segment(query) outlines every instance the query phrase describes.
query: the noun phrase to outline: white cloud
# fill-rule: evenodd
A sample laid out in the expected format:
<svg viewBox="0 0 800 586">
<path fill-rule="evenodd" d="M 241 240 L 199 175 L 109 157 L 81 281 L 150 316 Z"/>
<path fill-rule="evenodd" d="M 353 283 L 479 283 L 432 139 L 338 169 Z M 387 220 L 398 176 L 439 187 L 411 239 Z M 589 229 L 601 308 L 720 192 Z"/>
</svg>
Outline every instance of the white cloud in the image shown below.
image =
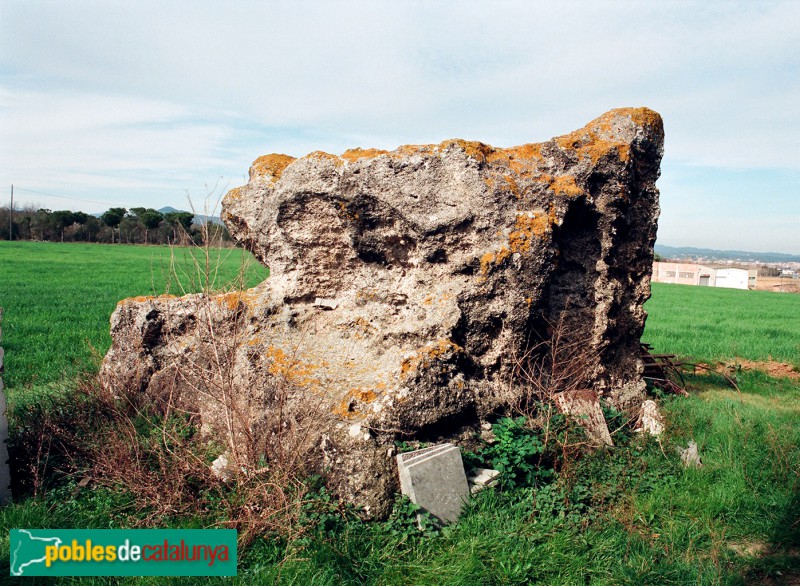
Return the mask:
<svg viewBox="0 0 800 586">
<path fill-rule="evenodd" d="M 80 180 L 89 190 L 124 186 L 126 198 L 138 188 L 194 188 L 225 174 L 236 184 L 256 155 L 276 151 L 299 155 L 318 148 L 339 151 L 351 146 L 393 147 L 407 142 L 434 142 L 457 136 L 508 146 L 570 131 L 612 107 L 645 104 L 663 113 L 667 132 L 667 160 L 700 167 L 735 169 L 766 167 L 800 169 L 800 120 L 794 103 L 800 92 L 800 2 L 582 2 L 558 3 L 498 2 L 159 2 L 111 3 L 100 0 L 62 3 L 13 0 L 0 4 L 0 181 L 23 181 L 52 189 Z"/>
</svg>

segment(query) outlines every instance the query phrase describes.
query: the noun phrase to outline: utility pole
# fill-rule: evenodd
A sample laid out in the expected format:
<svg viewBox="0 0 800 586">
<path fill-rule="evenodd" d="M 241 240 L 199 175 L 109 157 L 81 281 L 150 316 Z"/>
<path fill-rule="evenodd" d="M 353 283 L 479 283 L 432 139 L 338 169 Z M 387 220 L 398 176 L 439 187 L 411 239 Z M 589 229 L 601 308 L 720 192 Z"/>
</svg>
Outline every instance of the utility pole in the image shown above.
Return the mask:
<svg viewBox="0 0 800 586">
<path fill-rule="evenodd" d="M 13 196 L 14 189 L 12 183 L 11 188 L 11 199 L 9 215 L 9 241 L 13 240 L 13 213 L 14 209 Z"/>
</svg>

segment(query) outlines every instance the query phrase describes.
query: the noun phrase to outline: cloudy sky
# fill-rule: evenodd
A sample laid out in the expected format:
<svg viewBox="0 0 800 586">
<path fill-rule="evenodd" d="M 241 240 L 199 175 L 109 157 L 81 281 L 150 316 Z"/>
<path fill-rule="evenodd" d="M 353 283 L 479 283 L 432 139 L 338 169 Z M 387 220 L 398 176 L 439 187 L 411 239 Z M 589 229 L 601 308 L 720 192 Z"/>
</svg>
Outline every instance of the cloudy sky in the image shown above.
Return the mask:
<svg viewBox="0 0 800 586">
<path fill-rule="evenodd" d="M 0 203 L 14 183 L 16 204 L 97 212 L 112 206 L 188 207 L 187 194 L 198 208 L 246 180 L 248 165 L 259 155 L 277 151 L 298 156 L 317 149 L 337 153 L 354 146 L 387 148 L 459 137 L 507 147 L 570 132 L 613 107 L 647 105 L 663 114 L 667 137 L 660 186 L 662 207 L 658 243 L 667 245 L 800 253 L 800 2 L 618 1 L 531 2 L 297 1 L 75 1 L 3 0 L 0 4 Z"/>
</svg>

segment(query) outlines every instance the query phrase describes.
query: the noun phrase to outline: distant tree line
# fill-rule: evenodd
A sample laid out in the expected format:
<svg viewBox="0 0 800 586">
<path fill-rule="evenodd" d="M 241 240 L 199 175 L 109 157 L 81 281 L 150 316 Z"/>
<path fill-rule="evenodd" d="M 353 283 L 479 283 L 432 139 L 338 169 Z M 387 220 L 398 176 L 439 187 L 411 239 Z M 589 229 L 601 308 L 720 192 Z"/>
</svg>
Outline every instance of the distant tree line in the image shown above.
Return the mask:
<svg viewBox="0 0 800 586">
<path fill-rule="evenodd" d="M 163 213 L 151 208 L 136 207 L 128 209 L 119 207 L 111 208 L 98 216 L 64 210 L 53 211 L 46 209 L 25 208 L 11 211 L 8 207 L 0 207 L 0 240 L 19 240 L 143 244 L 174 244 L 183 245 L 202 242 L 207 237 L 217 241 L 228 242 L 232 240 L 224 225 L 211 223 L 206 226 L 194 223 L 194 213 L 179 211 Z"/>
</svg>

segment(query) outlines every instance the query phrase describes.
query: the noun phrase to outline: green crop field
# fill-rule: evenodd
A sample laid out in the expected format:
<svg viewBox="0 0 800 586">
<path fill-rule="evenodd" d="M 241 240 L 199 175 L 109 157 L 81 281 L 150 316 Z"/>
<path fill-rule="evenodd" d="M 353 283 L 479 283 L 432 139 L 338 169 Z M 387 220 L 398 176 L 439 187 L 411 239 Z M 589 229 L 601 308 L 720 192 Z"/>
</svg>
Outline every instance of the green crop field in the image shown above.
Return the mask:
<svg viewBox="0 0 800 586">
<path fill-rule="evenodd" d="M 457 526 L 418 531 L 414 509 L 399 499 L 388 521 L 365 523 L 335 504 L 325 491 L 315 492 L 287 531 L 266 532 L 240 552 L 238 580 L 242 584 L 644 584 L 771 585 L 800 583 L 800 381 L 744 371 L 736 374 L 738 390 L 716 376 L 687 375 L 689 397 L 659 396 L 667 430 L 660 440 L 647 440 L 619 425 L 613 437 L 617 447 L 573 460 L 563 455 L 532 483 L 506 481 L 471 500 Z M 82 421 L 91 411 L 90 433 L 112 424 L 80 389 L 79 374 L 96 372 L 98 358 L 109 348 L 109 317 L 119 299 L 131 296 L 203 289 L 206 283 L 185 248 L 0 242 L 0 307 L 4 308 L 2 344 L 6 350 L 5 386 L 10 387 L 11 458 L 22 459 L 15 467 L 45 479 L 25 479 L 14 504 L 0 508 L 0 575 L 8 571 L 10 528 L 211 527 L 246 526 L 225 511 L 236 510 L 257 516 L 239 487 L 190 480 L 203 488 L 189 493 L 193 514 L 154 514 L 125 483 L 111 484 L 93 473 L 82 452 L 68 463 L 57 443 L 37 443 L 42 431 L 70 440 L 69 430 L 88 428 Z M 800 295 L 655 284 L 647 309 L 650 315 L 643 338 L 658 350 L 706 361 L 721 359 L 778 360 L 800 366 Z M 468 457 L 493 465 L 498 459 L 530 468 L 538 431 L 497 420 L 493 428 L 503 440 Z M 241 250 L 229 249 L 215 254 L 210 266 L 217 267 L 214 290 L 239 285 L 242 266 L 247 286 L 261 281 L 268 273 Z M 168 445 L 168 460 L 148 459 L 165 434 L 157 418 L 134 420 L 141 439 L 136 452 L 151 475 L 188 459 Z M 699 469 L 684 469 L 679 454 L 691 439 L 697 442 L 705 465 Z M 155 579 L 95 579 L 92 583 L 161 583 Z M 205 467 L 213 456 L 202 450 L 191 454 Z M 194 578 L 170 583 L 219 583 L 223 580 Z M 622 415 L 608 412 L 615 422 L 625 421 Z M 41 455 L 42 444 L 55 453 Z"/>
<path fill-rule="evenodd" d="M 140 246 L 0 241 L 0 305 L 3 309 L 3 346 L 6 352 L 5 383 L 11 390 L 31 384 L 54 382 L 97 367 L 97 356 L 102 356 L 110 346 L 109 319 L 118 301 L 126 297 L 200 291 L 205 285 L 206 261 L 201 249 L 179 248 L 172 249 L 166 246 Z M 209 286 L 213 289 L 223 289 L 237 282 L 240 271 L 244 269 L 247 285 L 251 286 L 265 279 L 268 272 L 247 253 L 239 249 L 212 249 L 209 264 Z M 195 266 L 195 257 L 201 262 L 200 266 Z"/>
<path fill-rule="evenodd" d="M 655 283 L 652 286 L 652 297 L 645 306 L 649 314 L 643 340 L 653 344 L 656 351 L 673 353 L 704 360 L 744 358 L 752 360 L 773 360 L 791 363 L 800 368 L 800 295 L 762 291 L 752 291 Z"/>
</svg>

